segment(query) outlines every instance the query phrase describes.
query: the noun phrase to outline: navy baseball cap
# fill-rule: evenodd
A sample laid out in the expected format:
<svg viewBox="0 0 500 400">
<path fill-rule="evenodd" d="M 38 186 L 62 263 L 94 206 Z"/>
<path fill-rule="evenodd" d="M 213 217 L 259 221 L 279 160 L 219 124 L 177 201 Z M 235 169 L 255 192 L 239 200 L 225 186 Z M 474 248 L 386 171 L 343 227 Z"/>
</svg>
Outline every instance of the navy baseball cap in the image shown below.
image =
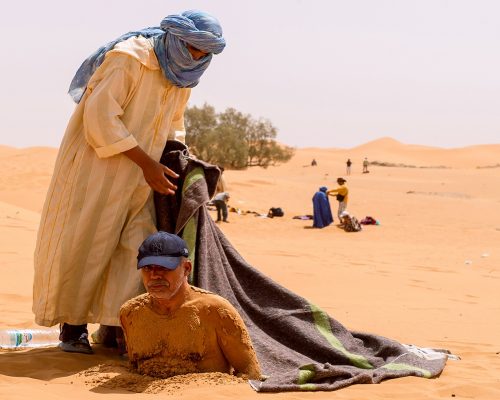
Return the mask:
<svg viewBox="0 0 500 400">
<path fill-rule="evenodd" d="M 157 265 L 173 271 L 180 263 L 182 257 L 188 257 L 189 254 L 186 242 L 177 235 L 169 233 L 163 231 L 159 231 L 146 238 L 139 248 L 137 269 L 140 269 L 148 265 Z"/>
</svg>

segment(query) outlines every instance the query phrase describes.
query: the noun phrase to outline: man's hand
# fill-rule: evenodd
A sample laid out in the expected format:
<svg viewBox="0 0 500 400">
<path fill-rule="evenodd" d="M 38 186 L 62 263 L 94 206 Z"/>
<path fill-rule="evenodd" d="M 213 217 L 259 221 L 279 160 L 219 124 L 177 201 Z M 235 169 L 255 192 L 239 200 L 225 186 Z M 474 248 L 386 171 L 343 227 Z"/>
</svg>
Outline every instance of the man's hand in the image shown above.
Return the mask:
<svg viewBox="0 0 500 400">
<path fill-rule="evenodd" d="M 169 176 L 173 178 L 178 178 L 177 174 L 167 167 L 151 159 L 152 163 L 147 163 L 142 169 L 146 181 L 152 189 L 159 193 L 167 195 L 174 194 L 177 186 L 170 181 L 166 176 Z"/>
<path fill-rule="evenodd" d="M 142 170 L 146 181 L 152 189 L 159 193 L 166 195 L 176 194 L 175 193 L 177 186 L 170 181 L 167 177 L 178 178 L 178 175 L 173 171 L 150 157 L 138 146 L 122 153 L 139 166 Z"/>
</svg>

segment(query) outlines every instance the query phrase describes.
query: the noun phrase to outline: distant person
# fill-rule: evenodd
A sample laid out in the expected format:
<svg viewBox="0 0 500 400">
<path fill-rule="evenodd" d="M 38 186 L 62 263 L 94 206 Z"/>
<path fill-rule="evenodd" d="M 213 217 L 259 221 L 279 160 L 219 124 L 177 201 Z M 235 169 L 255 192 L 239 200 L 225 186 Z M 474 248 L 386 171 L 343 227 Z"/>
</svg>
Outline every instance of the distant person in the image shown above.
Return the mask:
<svg viewBox="0 0 500 400">
<path fill-rule="evenodd" d="M 140 247 L 137 259 L 137 267 L 140 271 L 143 284 L 148 292 L 127 301 L 120 309 L 120 319 L 125 336 L 129 360 L 133 368 L 142 374 L 163 378 L 181 374 L 214 372 L 231 373 L 257 380 L 261 378 L 260 366 L 247 329 L 237 310 L 225 299 L 213 293 L 189 285 L 188 280 L 192 267 L 185 241 L 176 235 L 161 231 L 147 237 Z"/>
<path fill-rule="evenodd" d="M 311 166 L 317 166 L 317 162 L 314 158 L 311 162 Z"/>
<path fill-rule="evenodd" d="M 352 162 L 351 161 L 349 157 L 346 162 L 346 175 L 350 175 Z"/>
<path fill-rule="evenodd" d="M 88 338 L 87 323 L 98 323 L 120 331 L 118 313 L 122 303 L 140 293 L 140 278 L 134 273 L 136 249 L 148 234 L 156 231 L 153 198 L 153 191 L 167 195 L 175 194 L 177 174 L 159 162 L 167 140 L 185 141 L 184 112 L 192 88 L 196 86 L 215 54 L 221 53 L 225 45 L 221 27 L 216 18 L 201 11 L 191 10 L 164 18 L 159 26 L 128 33 L 100 48 L 82 63 L 70 86 L 70 95 L 77 104 L 63 138 L 42 213 L 34 258 L 33 310 L 37 324 L 49 327 L 61 323 L 60 348 L 66 352 L 93 353 Z"/>
<path fill-rule="evenodd" d="M 228 223 L 228 211 L 227 204 L 229 200 L 230 196 L 228 192 L 222 192 L 216 194 L 213 199 L 212 202 L 215 206 L 217 210 L 217 217 L 216 222 L 224 222 Z"/>
<path fill-rule="evenodd" d="M 362 226 L 361 225 L 355 216 L 351 216 L 348 211 L 344 210 L 341 214 L 341 224 L 346 232 L 357 232 L 362 230 Z"/>
<path fill-rule="evenodd" d="M 323 228 L 334 222 L 329 201 L 327 194 L 327 187 L 323 186 L 314 194 L 312 199 L 313 205 L 313 227 L 318 228 Z"/>
<path fill-rule="evenodd" d="M 368 167 L 369 165 L 368 159 L 365 157 L 363 161 L 363 171 L 361 172 L 365 173 L 369 173 Z"/>
<path fill-rule="evenodd" d="M 327 195 L 335 196 L 339 204 L 338 207 L 338 215 L 340 223 L 342 225 L 342 220 L 341 216 L 342 212 L 346 209 L 348 200 L 348 194 L 349 191 L 346 185 L 345 187 L 346 180 L 340 176 L 337 180 L 339 186 L 335 189 L 327 191 Z"/>
</svg>

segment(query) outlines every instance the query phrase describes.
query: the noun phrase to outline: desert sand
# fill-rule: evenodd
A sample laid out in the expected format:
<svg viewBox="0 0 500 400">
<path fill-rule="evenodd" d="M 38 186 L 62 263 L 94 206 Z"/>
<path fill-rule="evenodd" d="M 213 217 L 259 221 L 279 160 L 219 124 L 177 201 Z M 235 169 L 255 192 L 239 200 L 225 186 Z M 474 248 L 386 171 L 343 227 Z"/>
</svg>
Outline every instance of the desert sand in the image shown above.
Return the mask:
<svg viewBox="0 0 500 400">
<path fill-rule="evenodd" d="M 351 149 L 298 149 L 293 159 L 282 166 L 225 172 L 232 207 L 265 214 L 270 207 L 282 207 L 286 215 L 281 218 L 268 219 L 230 213 L 230 223 L 221 226 L 230 241 L 249 262 L 282 285 L 312 301 L 350 329 L 383 335 L 402 342 L 427 347 L 445 348 L 462 358 L 458 361 L 450 360 L 438 379 L 406 378 L 386 381 L 378 385 L 356 385 L 336 392 L 257 394 L 243 381 L 223 375 L 199 375 L 161 381 L 132 374 L 126 369 L 126 362 L 113 352 L 97 346 L 95 355 L 70 354 L 51 348 L 0 352 L 0 399 L 88 399 L 110 394 L 112 398 L 180 398 L 191 400 L 200 398 L 241 400 L 272 397 L 278 399 L 386 399 L 391 398 L 420 399 L 500 399 L 500 393 L 500 215 L 500 145 L 485 145 L 456 149 L 445 149 L 402 144 L 388 137 Z M 0 146 L 0 272 L 0 329 L 35 327 L 31 310 L 31 294 L 33 275 L 33 253 L 40 213 L 57 152 L 54 148 L 18 149 Z M 362 232 L 346 233 L 334 224 L 324 229 L 311 229 L 312 222 L 292 219 L 295 215 L 312 214 L 312 195 L 321 186 L 334 187 L 337 176 L 344 176 L 350 189 L 349 211 L 360 219 L 368 215 L 380 221 L 380 226 L 366 226 Z M 370 174 L 361 174 L 363 157 L 371 161 L 407 165 L 398 167 L 370 166 Z M 345 161 L 349 156 L 353 162 L 351 176 L 345 176 Z M 309 166 L 313 157 L 319 162 L 316 167 Z M 332 208 L 336 219 L 336 203 L 332 200 Z"/>
</svg>

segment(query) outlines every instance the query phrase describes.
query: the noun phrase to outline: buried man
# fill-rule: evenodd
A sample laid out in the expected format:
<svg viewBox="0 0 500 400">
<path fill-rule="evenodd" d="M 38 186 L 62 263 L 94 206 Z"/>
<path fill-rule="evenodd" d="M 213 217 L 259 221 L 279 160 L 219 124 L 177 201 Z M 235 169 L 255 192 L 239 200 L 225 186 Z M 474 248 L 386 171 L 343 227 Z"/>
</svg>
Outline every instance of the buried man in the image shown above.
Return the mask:
<svg viewBox="0 0 500 400">
<path fill-rule="evenodd" d="M 158 232 L 149 236 L 140 247 L 137 268 L 141 270 L 142 279 L 147 292 L 126 302 L 120 309 L 120 318 L 126 339 L 129 359 L 133 367 L 143 374 L 164 378 L 181 374 L 205 372 L 221 372 L 242 375 L 252 379 L 261 379 L 260 367 L 247 330 L 241 317 L 231 304 L 222 297 L 189 285 L 187 280 L 192 268 L 186 244 L 179 236 L 164 232 Z"/>
</svg>

